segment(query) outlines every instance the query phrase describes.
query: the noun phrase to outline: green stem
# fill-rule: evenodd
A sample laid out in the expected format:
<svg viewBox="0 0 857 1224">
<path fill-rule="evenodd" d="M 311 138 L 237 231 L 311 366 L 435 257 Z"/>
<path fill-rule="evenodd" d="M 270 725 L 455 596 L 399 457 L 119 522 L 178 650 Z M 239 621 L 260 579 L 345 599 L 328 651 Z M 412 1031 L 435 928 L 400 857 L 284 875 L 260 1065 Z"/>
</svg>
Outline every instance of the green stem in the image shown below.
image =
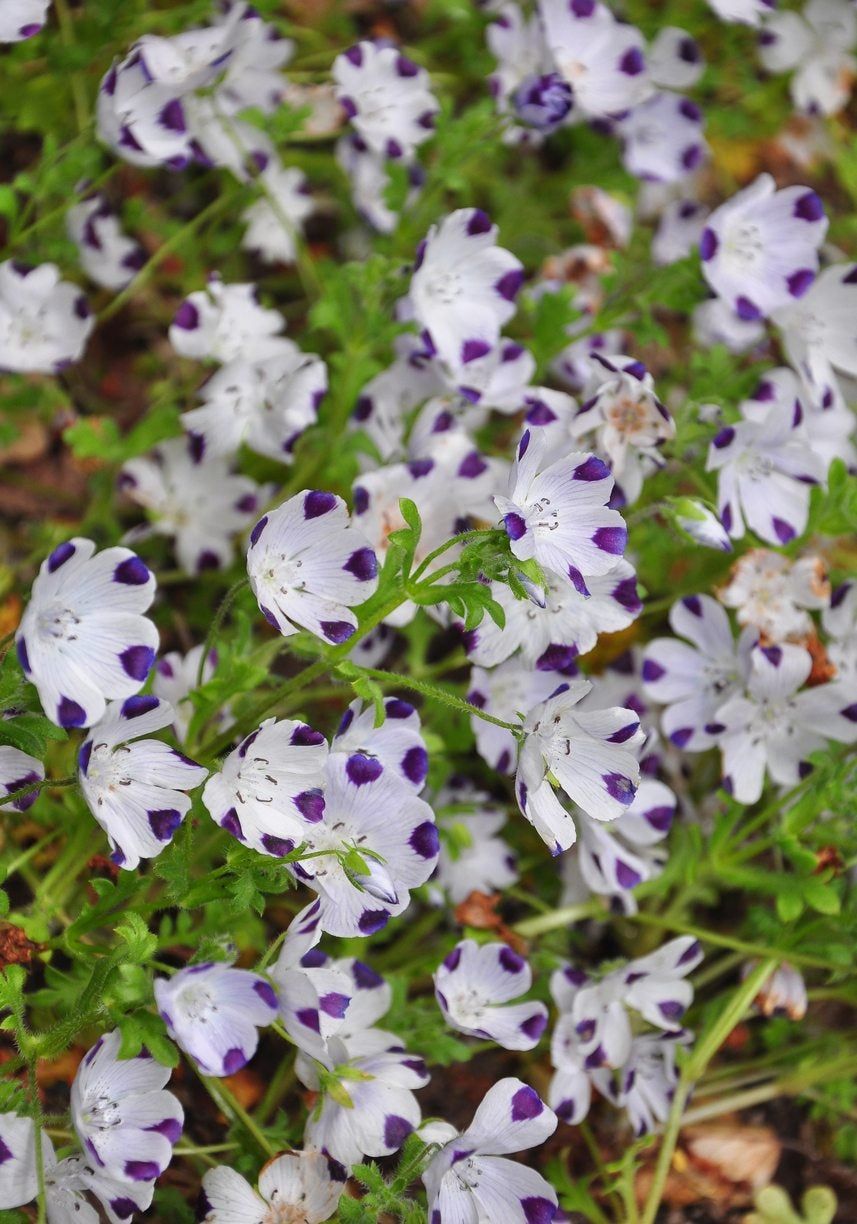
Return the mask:
<svg viewBox="0 0 857 1224">
<path fill-rule="evenodd" d="M 384 684 L 404 688 L 417 692 L 426 697 L 510 731 L 518 737 L 521 730 L 520 725 L 511 723 L 491 715 L 457 695 L 433 683 L 378 669 L 360 666 L 358 671 Z"/>
<path fill-rule="evenodd" d="M 250 1115 L 244 1109 L 221 1081 L 196 1072 L 200 1080 L 220 1110 L 234 1122 L 239 1122 L 251 1136 L 269 1159 L 277 1155 L 277 1150 Z"/>
<path fill-rule="evenodd" d="M 840 1078 L 844 1082 L 852 1079 L 857 1066 L 857 1056 L 852 1055 L 824 1066 L 815 1067 L 729 1095 L 688 1110 L 684 1117 L 684 1124 L 690 1125 L 729 1113 L 737 1112 L 780 1097 L 799 1095 L 813 1085 Z"/>
<path fill-rule="evenodd" d="M 237 193 L 233 191 L 228 191 L 210 202 L 169 239 L 163 243 L 126 287 L 112 299 L 97 317 L 97 323 L 101 324 L 114 317 L 139 290 L 146 285 L 162 262 L 177 249 L 183 245 L 187 237 L 233 202 Z"/>
<path fill-rule="evenodd" d="M 85 88 L 80 75 L 77 71 L 71 71 L 69 75 L 73 106 L 78 131 L 82 132 L 86 129 L 88 122 L 88 102 Z M 61 41 L 69 48 L 74 48 L 75 44 L 74 24 L 66 0 L 55 0 L 55 8 L 60 28 Z"/>
<path fill-rule="evenodd" d="M 237 597 L 249 584 L 247 577 L 237 581 L 226 593 L 221 601 L 206 638 L 200 659 L 194 687 L 198 688 L 202 686 L 206 662 L 214 646 L 226 615 Z"/>
<path fill-rule="evenodd" d="M 733 994 L 724 1008 L 706 1032 L 702 1034 L 685 1066 L 676 1089 L 660 1148 L 649 1193 L 640 1218 L 641 1224 L 654 1224 L 660 1206 L 684 1116 L 685 1107 L 693 1087 L 726 1039 L 748 1010 L 765 980 L 776 967 L 777 960 L 765 960 L 754 968 Z"/>
<path fill-rule="evenodd" d="M 3 804 L 4 808 L 27 796 L 38 793 L 44 788 L 52 789 L 70 786 L 77 783 L 78 779 L 76 775 L 60 779 L 54 779 L 46 778 L 29 784 L 3 797 Z"/>
<path fill-rule="evenodd" d="M 456 544 L 463 544 L 479 536 L 504 534 L 493 528 L 480 528 L 463 532 L 447 540 L 427 555 L 411 577 L 411 582 L 418 582 L 433 561 Z"/>
</svg>

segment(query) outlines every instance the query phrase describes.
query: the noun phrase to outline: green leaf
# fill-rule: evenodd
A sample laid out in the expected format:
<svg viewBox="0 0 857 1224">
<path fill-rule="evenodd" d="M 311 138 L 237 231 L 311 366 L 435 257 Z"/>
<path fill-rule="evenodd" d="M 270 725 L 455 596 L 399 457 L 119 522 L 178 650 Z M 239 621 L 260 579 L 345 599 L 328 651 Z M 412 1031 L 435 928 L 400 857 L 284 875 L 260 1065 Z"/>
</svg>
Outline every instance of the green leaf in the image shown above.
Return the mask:
<svg viewBox="0 0 857 1224">
<path fill-rule="evenodd" d="M 40 759 L 44 756 L 49 741 L 62 741 L 67 739 L 67 733 L 44 716 L 36 714 L 23 714 L 11 719 L 0 719 L 0 745 L 9 745 Z"/>
</svg>

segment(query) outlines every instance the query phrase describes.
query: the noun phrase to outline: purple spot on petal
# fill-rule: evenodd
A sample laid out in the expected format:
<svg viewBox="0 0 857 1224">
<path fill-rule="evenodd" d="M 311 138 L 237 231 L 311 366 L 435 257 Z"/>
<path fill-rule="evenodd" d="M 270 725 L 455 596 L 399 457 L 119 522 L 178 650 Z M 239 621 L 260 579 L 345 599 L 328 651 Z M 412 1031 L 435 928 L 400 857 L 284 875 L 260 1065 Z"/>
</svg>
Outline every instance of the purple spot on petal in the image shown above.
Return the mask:
<svg viewBox="0 0 857 1224">
<path fill-rule="evenodd" d="M 511 1105 L 511 1121 L 518 1122 L 531 1119 L 540 1115 L 544 1109 L 543 1103 L 534 1089 L 528 1086 L 524 1086 L 516 1091 L 512 1098 Z"/>
</svg>

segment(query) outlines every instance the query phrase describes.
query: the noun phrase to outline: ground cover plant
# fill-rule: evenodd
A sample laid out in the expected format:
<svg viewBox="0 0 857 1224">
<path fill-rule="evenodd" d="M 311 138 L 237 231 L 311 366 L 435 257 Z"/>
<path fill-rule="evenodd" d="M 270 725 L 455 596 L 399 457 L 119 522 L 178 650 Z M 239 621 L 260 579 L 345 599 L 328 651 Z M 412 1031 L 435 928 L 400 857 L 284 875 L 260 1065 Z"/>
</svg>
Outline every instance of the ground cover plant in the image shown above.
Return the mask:
<svg viewBox="0 0 857 1224">
<path fill-rule="evenodd" d="M 820 1224 L 857 1218 L 854 1006 L 857 692 L 857 449 L 857 147 L 854 139 L 857 8 L 846 0 L 666 0 L 491 0 L 226 0 L 0 0 L 0 785 L 0 1217 L 3 1221 L 516 1224 L 745 1220 Z"/>
</svg>

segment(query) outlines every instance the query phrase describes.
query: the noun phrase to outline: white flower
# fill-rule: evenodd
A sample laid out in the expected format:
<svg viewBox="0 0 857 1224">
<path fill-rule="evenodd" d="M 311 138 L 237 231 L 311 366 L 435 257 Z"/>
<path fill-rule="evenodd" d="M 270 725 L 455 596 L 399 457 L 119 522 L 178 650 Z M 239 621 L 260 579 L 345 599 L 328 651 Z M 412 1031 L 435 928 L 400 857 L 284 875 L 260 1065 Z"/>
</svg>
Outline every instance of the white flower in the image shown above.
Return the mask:
<svg viewBox="0 0 857 1224">
<path fill-rule="evenodd" d="M 687 257 L 696 249 L 708 212 L 704 205 L 690 199 L 680 199 L 669 202 L 662 211 L 651 245 L 651 255 L 654 262 L 660 266 L 669 265 Z"/>
<path fill-rule="evenodd" d="M 261 518 L 254 526 L 247 555 L 249 581 L 264 616 L 286 638 L 297 632 L 298 625 L 326 641 L 339 644 L 349 639 L 357 628 L 357 619 L 351 609 L 365 602 L 377 589 L 378 561 L 363 532 L 352 523 L 344 500 L 330 492 L 303 490 Z"/>
<path fill-rule="evenodd" d="M 440 853 L 434 882 L 446 891 L 452 904 L 458 905 L 474 891 L 490 894 L 505 889 L 518 879 L 515 858 L 508 844 L 498 835 L 506 821 L 505 813 L 493 803 L 489 796 L 466 782 L 451 779 L 446 787 L 437 794 L 434 801 L 440 835 Z"/>
<path fill-rule="evenodd" d="M 306 839 L 307 824 L 321 820 L 324 807 L 321 786 L 328 745 L 320 733 L 298 721 L 269 719 L 244 739 L 224 760 L 219 771 L 209 777 L 202 795 L 203 803 L 214 821 L 242 842 L 263 853 L 278 857 L 289 853 Z"/>
<path fill-rule="evenodd" d="M 447 1142 L 431 1160 L 421 1177 L 427 1189 L 429 1214 L 433 1220 L 468 1221 L 483 1220 L 506 1224 L 550 1224 L 556 1213 L 557 1199 L 553 1188 L 535 1169 L 507 1158 L 509 1154 L 542 1145 L 556 1129 L 557 1116 L 546 1107 L 533 1089 L 516 1078 L 504 1078 L 490 1088 L 478 1108 L 468 1129 Z"/>
<path fill-rule="evenodd" d="M 695 84 L 703 73 L 705 66 L 698 43 L 686 30 L 673 26 L 662 26 L 651 42 L 646 56 L 650 77 L 655 85 L 671 89 L 685 89 Z"/>
<path fill-rule="evenodd" d="M 708 0 L 709 5 L 723 21 L 756 26 L 765 18 L 769 16 L 775 5 L 777 0 Z"/>
<path fill-rule="evenodd" d="M 345 1044 L 334 1040 L 333 1046 L 339 1056 L 335 1058 L 336 1069 L 340 1072 L 333 1090 L 326 1090 L 308 1119 L 304 1140 L 323 1150 L 347 1169 L 367 1156 L 375 1158 L 390 1155 L 399 1149 L 407 1137 L 420 1123 L 422 1113 L 413 1091 L 427 1085 L 429 1077 L 422 1060 L 401 1049 L 380 1051 L 370 1054 L 350 1056 Z M 317 1092 L 321 1084 L 304 1060 L 299 1059 L 296 1068 L 307 1087 Z"/>
<path fill-rule="evenodd" d="M 264 360 L 251 362 L 236 358 L 224 365 L 205 383 L 200 392 L 204 405 L 181 414 L 182 426 L 200 442 L 206 456 L 232 456 L 244 443 L 253 451 L 283 463 L 291 463 L 294 446 L 307 427 L 315 422 L 319 405 L 327 390 L 327 370 L 324 361 L 316 355 L 305 353 L 285 340 L 289 347 Z"/>
<path fill-rule="evenodd" d="M 624 708 L 574 710 L 578 703 L 592 689 L 590 682 L 578 678 L 560 686 L 555 695 L 532 711 L 525 721 L 516 777 L 516 794 L 521 811 L 556 854 L 574 844 L 576 834 L 574 821 L 555 794 L 551 778 L 555 778 L 562 791 L 592 819 L 607 821 L 616 819 L 633 802 L 640 776 L 639 762 L 632 751 L 644 740 L 636 713 Z"/>
<path fill-rule="evenodd" d="M 398 158 L 412 154 L 416 147 L 432 135 L 434 114 L 440 108 L 430 88 L 428 74 L 395 48 L 362 40 L 337 57 L 333 66 L 333 77 L 337 87 L 337 98 L 360 136 L 374 152 L 392 158 Z"/>
<path fill-rule="evenodd" d="M 9 805 L 1 798 L 3 794 L 9 795 L 43 779 L 45 775 L 44 764 L 30 755 L 10 745 L 0 745 L 0 811 Z M 34 790 L 31 794 L 22 797 L 12 803 L 11 807 L 20 812 L 27 810 L 38 799 L 38 791 Z"/>
<path fill-rule="evenodd" d="M 501 328 L 515 314 L 514 300 L 525 276 L 521 264 L 511 253 L 496 245 L 498 230 L 480 209 L 459 209 L 450 214 L 437 226 L 432 227 L 418 249 L 410 289 L 410 298 L 415 318 L 429 333 L 439 356 L 453 367 L 459 367 L 486 354 L 498 341 Z"/>
<path fill-rule="evenodd" d="M 843 583 L 832 592 L 829 607 L 822 612 L 822 624 L 828 636 L 827 648 L 828 656 L 837 668 L 837 676 L 840 680 L 853 683 L 857 680 L 857 583 L 849 581 Z"/>
<path fill-rule="evenodd" d="M 28 1202 L 36 1196 L 38 1189 L 35 1146 L 35 1125 L 32 1119 L 12 1112 L 0 1114 L 0 1197 L 0 1208 L 7 1209 L 18 1207 Z M 46 1135 L 42 1135 L 43 1158 L 47 1167 L 51 1167 L 56 1160 L 52 1145 Z"/>
<path fill-rule="evenodd" d="M 103 717 L 106 699 L 130 697 L 141 689 L 153 664 L 159 639 L 156 627 L 144 614 L 154 600 L 155 578 L 137 555 L 125 548 L 109 548 L 97 553 L 93 541 L 77 537 L 58 546 L 42 564 L 32 588 L 30 601 L 15 634 L 18 657 L 25 675 L 36 687 L 46 715 L 61 726 L 89 726 Z"/>
<path fill-rule="evenodd" d="M 201 445 L 192 438 L 175 438 L 159 444 L 148 455 L 133 459 L 124 464 L 119 477 L 119 488 L 130 498 L 151 514 L 151 532 L 173 539 L 176 557 L 180 567 L 188 573 L 228 567 L 234 554 L 234 537 L 251 523 L 258 512 L 263 490 L 250 478 L 234 474 L 227 459 L 216 456 L 207 458 Z"/>
<path fill-rule="evenodd" d="M 79 1066 L 71 1087 L 71 1109 L 72 1121 L 86 1153 L 104 1174 L 123 1182 L 146 1182 L 156 1179 L 170 1163 L 173 1146 L 181 1135 L 184 1119 L 183 1110 L 177 1098 L 164 1088 L 170 1077 L 170 1069 L 158 1063 L 146 1052 L 127 1059 L 118 1058 L 121 1041 L 120 1030 L 114 1030 L 99 1039 L 84 1056 Z"/>
<path fill-rule="evenodd" d="M 779 367 L 765 372 L 752 395 L 740 405 L 742 414 L 749 420 L 762 420 L 771 404 L 788 404 L 803 413 L 803 438 L 820 459 L 826 471 L 833 459 L 840 458 L 851 469 L 857 466 L 857 447 L 854 443 L 855 419 L 854 411 L 845 401 L 834 377 L 824 384 L 811 384 L 787 367 Z"/>
<path fill-rule="evenodd" d="M 629 1055 L 623 1066 L 613 1074 L 607 1067 L 592 1070 L 592 1082 L 615 1105 L 626 1108 L 635 1136 L 639 1138 L 652 1132 L 658 1124 L 667 1122 L 679 1076 L 675 1058 L 677 1045 L 688 1045 L 693 1036 L 684 1030 L 659 1034 L 647 1034 L 636 1037 L 631 1042 Z"/>
<path fill-rule="evenodd" d="M 334 1216 L 344 1185 L 340 1166 L 320 1152 L 309 1149 L 284 1153 L 265 1164 L 259 1175 L 258 1190 L 254 1190 L 240 1174 L 228 1166 L 219 1166 L 206 1172 L 202 1181 L 202 1193 L 198 1218 L 206 1224 L 273 1224 L 290 1219 L 306 1224 L 320 1224 Z"/>
<path fill-rule="evenodd" d="M 675 524 L 682 532 L 696 543 L 708 548 L 724 551 L 732 551 L 732 545 L 730 539 L 721 522 L 710 508 L 699 499 L 687 497 L 671 499 L 667 504 L 667 509 Z"/>
<path fill-rule="evenodd" d="M 267 980 L 259 975 L 221 962 L 191 964 L 178 971 L 170 978 L 154 978 L 153 989 L 158 1010 L 172 1037 L 206 1076 L 226 1076 L 234 1074 L 249 1062 L 258 1047 L 258 1027 L 265 1027 L 276 1019 L 278 1007 L 275 991 Z"/>
<path fill-rule="evenodd" d="M 423 738 L 420 732 L 420 718 L 415 708 L 401 698 L 389 697 L 384 700 L 384 720 L 376 726 L 376 711 L 370 706 L 365 708 L 359 699 L 352 702 L 344 713 L 331 745 L 331 754 L 342 754 L 345 758 L 357 753 L 366 758 L 379 762 L 383 768 L 398 778 L 417 793 L 423 788 L 428 770 L 428 756 Z"/>
<path fill-rule="evenodd" d="M 615 1068 L 625 1066 L 631 1050 L 632 1034 L 629 1011 L 638 1012 L 648 1023 L 668 1032 L 680 1032 L 682 1018 L 693 998 L 693 987 L 685 978 L 703 960 L 700 944 L 693 937 L 683 936 L 670 941 L 651 954 L 631 961 L 593 983 L 581 975 L 570 975 L 558 969 L 552 978 L 552 991 L 562 999 L 562 1010 L 572 1015 L 586 1070 L 604 1066 Z"/>
<path fill-rule="evenodd" d="M 703 275 L 716 293 L 727 302 L 741 320 L 750 321 L 768 316 L 794 299 L 802 297 L 810 289 L 818 270 L 818 250 L 824 238 L 828 223 L 821 200 L 815 192 L 805 187 L 796 186 L 778 190 L 772 176 L 763 173 L 748 187 L 735 195 L 710 214 L 700 239 Z"/>
<path fill-rule="evenodd" d="M 850 700 L 854 694 L 843 682 L 822 684 L 800 691 L 811 670 L 813 661 L 808 651 L 794 644 L 754 648 L 745 692 L 733 695 L 718 708 L 717 717 L 724 730 L 719 740 L 723 755 L 723 787 L 741 803 L 754 803 L 761 797 L 766 770 L 774 782 L 783 787 L 793 786 L 810 771 L 809 754 L 825 746 L 830 739 L 848 744 L 857 740 L 857 704 Z"/>
<path fill-rule="evenodd" d="M 639 179 L 669 182 L 678 182 L 685 179 L 699 167 L 709 152 L 703 136 L 704 116 L 699 107 L 690 99 L 671 92 L 657 91 L 633 109 L 617 123 L 617 131 L 623 141 L 623 163 L 627 171 Z"/>
<path fill-rule="evenodd" d="M 801 973 L 788 962 L 782 962 L 772 973 L 762 985 L 754 1001 L 755 1005 L 764 1017 L 784 1015 L 795 1021 L 803 1020 L 808 1006 L 807 990 Z M 742 980 L 758 967 L 758 962 L 749 962 L 742 967 Z"/>
<path fill-rule="evenodd" d="M 170 342 L 179 354 L 199 360 L 210 358 L 224 363 L 237 358 L 250 362 L 263 361 L 293 350 L 292 343 L 278 334 L 285 329 L 285 321 L 278 311 L 260 306 L 256 286 L 251 283 L 224 284 L 218 275 L 211 275 L 205 289 L 193 292 L 179 306 L 169 331 Z"/>
<path fill-rule="evenodd" d="M 313 212 L 315 207 L 311 197 L 307 180 L 297 167 L 284 167 L 272 161 L 263 171 L 257 181 L 265 194 L 242 212 L 241 219 L 247 226 L 242 242 L 242 247 L 257 254 L 267 263 L 293 263 L 297 255 L 297 244 L 304 222 Z"/>
<path fill-rule="evenodd" d="M 694 338 L 698 344 L 708 347 L 721 344 L 734 353 L 740 353 L 755 345 L 765 337 L 765 328 L 762 319 L 744 319 L 734 313 L 728 303 L 719 298 L 715 297 L 698 304 L 692 312 L 692 326 Z"/>
<path fill-rule="evenodd" d="M 508 496 L 494 499 L 500 513 L 515 556 L 522 560 L 534 558 L 540 565 L 566 578 L 583 596 L 588 594 L 584 575 L 601 576 L 613 569 L 624 552 L 627 540 L 627 530 L 620 513 L 607 508 L 613 489 L 613 480 L 604 462 L 591 454 L 571 453 L 551 462 L 552 447 L 541 431 L 525 430 L 519 445 L 516 462 L 510 477 Z"/>
<path fill-rule="evenodd" d="M 706 467 L 718 472 L 718 510 L 723 527 L 737 540 L 744 536 L 745 524 L 762 539 L 776 545 L 785 545 L 805 531 L 809 508 L 809 486 L 824 479 L 826 469 L 823 461 L 811 448 L 801 427 L 802 413 L 800 405 L 774 402 L 760 419 L 744 420 L 721 429 L 711 442 Z"/>
<path fill-rule="evenodd" d="M 557 69 L 571 87 L 575 106 L 588 118 L 608 117 L 628 110 L 642 101 L 651 90 L 644 54 L 644 39 L 634 26 L 618 22 L 608 8 L 595 0 L 541 0 L 539 10 L 544 24 L 546 40 Z"/>
<path fill-rule="evenodd" d="M 176 651 L 169 652 L 156 662 L 152 686 L 153 694 L 173 707 L 173 728 L 179 742 L 185 742 L 194 712 L 193 704 L 189 696 L 198 686 L 203 645 L 199 644 L 183 655 Z M 217 664 L 217 653 L 213 649 L 208 652 L 202 671 L 200 683 L 205 684 L 212 678 Z M 217 725 L 223 730 L 230 724 L 230 719 L 225 709 L 217 715 Z"/>
<path fill-rule="evenodd" d="M 759 635 L 752 628 L 745 629 L 736 644 L 727 613 L 710 595 L 686 596 L 670 609 L 669 620 L 674 633 L 687 641 L 678 641 L 673 638 L 655 638 L 645 648 L 642 676 L 646 694 L 652 700 L 665 706 L 661 719 L 663 731 L 675 745 L 689 752 L 703 751 L 713 745 L 724 729 L 717 717 L 718 708 L 732 695 L 740 691 L 749 667 L 749 655 Z"/>
<path fill-rule="evenodd" d="M 526 18 L 516 3 L 503 3 L 497 9 L 493 20 L 486 30 L 486 42 L 497 62 L 489 82 L 499 113 L 524 120 L 526 126 L 513 125 L 502 134 L 505 142 L 539 141 L 544 131 L 553 129 L 572 109 L 572 93 L 567 83 L 556 77 L 546 43 L 542 23 L 538 14 Z M 540 114 L 527 107 L 526 95 L 547 82 L 555 95 L 555 102 Z M 556 94 L 557 81 L 562 91 Z"/>
<path fill-rule="evenodd" d="M 149 695 L 131 697 L 123 702 L 111 702 L 78 751 L 79 783 L 91 812 L 107 833 L 114 862 L 129 870 L 137 867 L 141 858 L 157 857 L 174 835 L 192 804 L 186 792 L 202 783 L 208 771 L 161 741 L 139 738 L 172 724 L 175 715 L 169 704 Z"/>
<path fill-rule="evenodd" d="M 410 904 L 410 890 L 425 882 L 434 870 L 440 848 L 432 809 L 381 760 L 357 752 L 347 757 L 338 753 L 331 755 L 325 771 L 323 818 L 308 826 L 304 835 L 309 852 L 327 852 L 290 865 L 293 874 L 319 894 L 321 902 L 320 922 L 323 930 L 338 936 L 370 935 L 382 929 L 390 917 L 403 912 Z"/>
<path fill-rule="evenodd" d="M 514 723 L 520 714 L 527 715 L 535 706 L 548 699 L 569 672 L 567 665 L 562 672 L 534 667 L 519 656 L 507 659 L 492 669 L 472 668 L 467 699 L 471 704 L 504 721 Z M 506 728 L 500 727 L 473 714 L 470 721 L 479 753 L 490 767 L 501 773 L 512 773 L 515 766 L 517 745 L 514 733 Z M 521 638 L 530 637 L 529 646 L 533 648 L 534 626 L 540 622 L 526 619 L 527 601 L 515 600 L 514 609 L 524 605 L 524 619 L 521 624 Z"/>
<path fill-rule="evenodd" d="M 574 439 L 585 439 L 608 460 L 612 474 L 627 504 L 636 501 L 641 492 L 646 475 L 663 463 L 658 448 L 675 435 L 675 422 L 657 396 L 652 378 L 640 361 L 625 357 L 601 357 L 596 354 L 595 372 L 602 366 L 602 374 L 594 373 L 590 393 L 569 426 Z"/>
<path fill-rule="evenodd" d="M 508 1050 L 527 1050 L 535 1047 L 547 1025 L 547 1009 L 543 1003 L 516 1003 L 511 1002 L 531 989 L 532 975 L 529 964 L 505 943 L 478 944 L 471 938 L 459 942 L 445 958 L 433 975 L 436 999 L 447 1023 L 454 1029 L 468 1035 L 491 1040 Z"/>
<path fill-rule="evenodd" d="M 837 373 L 857 377 L 857 326 L 855 308 L 857 301 L 857 266 L 838 264 L 822 270 L 802 300 L 788 304 L 774 314 L 773 320 L 782 333 L 782 340 L 789 362 L 809 386 L 823 393 L 827 388 L 837 389 Z"/>
<path fill-rule="evenodd" d="M 399 214 L 392 210 L 385 199 L 385 193 L 390 182 L 390 163 L 386 157 L 373 151 L 360 136 L 353 133 L 343 136 L 337 143 L 335 150 L 336 161 L 350 179 L 353 207 L 368 224 L 381 233 L 392 233 L 399 222 Z M 410 187 L 404 206 L 411 207 L 418 195 L 425 174 L 417 162 L 406 166 Z"/>
<path fill-rule="evenodd" d="M 753 549 L 740 558 L 732 569 L 729 583 L 716 592 L 725 606 L 736 609 L 738 624 L 754 626 L 771 641 L 776 642 L 810 632 L 814 624 L 808 610 L 826 608 L 830 601 L 831 589 L 822 558 L 815 556 L 806 556 L 793 561 L 781 554 L 765 549 Z"/>
<path fill-rule="evenodd" d="M 104 196 L 95 194 L 70 208 L 66 215 L 67 232 L 77 246 L 81 265 L 92 281 L 103 288 L 120 289 L 129 283 L 145 261 L 145 252 L 137 242 L 123 233 L 119 221 Z"/>
<path fill-rule="evenodd" d="M 580 821 L 578 847 L 565 855 L 562 861 L 564 877 L 563 904 L 584 903 L 592 894 L 610 898 L 621 913 L 632 914 L 638 911 L 632 889 L 660 874 L 667 855 L 659 846 L 670 830 L 678 802 L 671 789 L 656 779 L 644 777 L 631 804 L 622 815 L 606 826 L 593 821 Z"/>
<path fill-rule="evenodd" d="M 57 373 L 81 358 L 94 323 L 87 301 L 77 286 L 60 279 L 60 270 L 50 262 L 34 268 L 11 260 L 0 263 L 0 369 L 26 373 L 38 372 Z"/>
<path fill-rule="evenodd" d="M 849 99 L 857 62 L 851 53 L 857 42 L 857 16 L 852 5 L 845 0 L 808 0 L 802 14 L 792 11 L 774 12 L 767 17 L 759 37 L 759 58 L 766 71 L 776 73 L 795 70 L 790 82 L 790 92 L 796 107 L 810 114 L 832 115 L 843 109 Z"/>
<path fill-rule="evenodd" d="M 25 40 L 39 33 L 44 26 L 51 0 L 5 0 L 0 11 L 0 43 L 12 43 Z"/>
</svg>

